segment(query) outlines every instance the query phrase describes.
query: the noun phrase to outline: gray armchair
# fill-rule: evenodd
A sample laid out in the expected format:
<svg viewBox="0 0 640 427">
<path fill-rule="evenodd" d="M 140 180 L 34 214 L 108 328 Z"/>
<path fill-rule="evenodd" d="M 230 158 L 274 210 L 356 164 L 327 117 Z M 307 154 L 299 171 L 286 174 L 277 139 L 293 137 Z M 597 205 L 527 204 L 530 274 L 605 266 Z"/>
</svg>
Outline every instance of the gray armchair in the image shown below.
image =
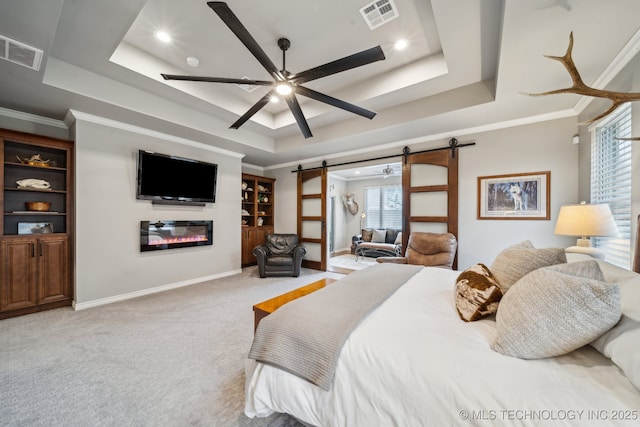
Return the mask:
<svg viewBox="0 0 640 427">
<path fill-rule="evenodd" d="M 306 248 L 299 243 L 297 234 L 268 234 L 265 239 L 265 243 L 257 246 L 253 249 L 253 253 L 257 258 L 259 274 L 261 278 L 280 276 L 288 276 L 299 277 L 302 260 L 306 252 Z"/>
</svg>

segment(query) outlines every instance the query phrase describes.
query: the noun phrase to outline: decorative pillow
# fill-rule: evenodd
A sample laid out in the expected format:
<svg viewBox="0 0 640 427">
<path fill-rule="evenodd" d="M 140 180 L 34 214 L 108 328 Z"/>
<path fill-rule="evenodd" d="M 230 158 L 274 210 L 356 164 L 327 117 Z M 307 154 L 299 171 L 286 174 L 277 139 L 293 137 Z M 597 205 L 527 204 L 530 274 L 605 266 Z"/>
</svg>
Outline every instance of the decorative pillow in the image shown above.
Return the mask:
<svg viewBox="0 0 640 427">
<path fill-rule="evenodd" d="M 373 231 L 373 235 L 371 241 L 373 243 L 385 243 L 386 231 L 387 230 L 382 230 L 374 229 Z"/>
<path fill-rule="evenodd" d="M 373 235 L 373 231 L 368 229 L 362 229 L 362 240 L 366 242 L 371 242 Z"/>
<path fill-rule="evenodd" d="M 566 263 L 566 256 L 564 250 L 559 248 L 546 248 L 538 249 L 534 248 L 530 241 L 526 241 L 519 244 L 506 248 L 499 254 L 491 265 L 490 269 L 499 282 L 503 294 L 506 294 L 511 286 L 527 274 L 539 268 L 557 264 Z"/>
<path fill-rule="evenodd" d="M 610 330 L 591 343 L 591 346 L 610 359 L 619 367 L 638 390 L 640 390 L 640 344 L 640 275 L 602 261 L 600 265 L 607 281 L 617 280 L 621 291 L 621 307 L 622 315 L 620 321 Z"/>
<path fill-rule="evenodd" d="M 393 243 L 397 245 L 398 244 L 402 244 L 402 232 L 398 232 L 398 233 Z"/>
<path fill-rule="evenodd" d="M 594 340 L 618 323 L 621 314 L 619 285 L 605 282 L 604 277 L 597 262 L 593 260 L 540 268 L 526 275 L 502 297 L 496 318 L 497 337 L 491 348 L 495 351 L 505 355 L 526 359 L 532 359 L 552 357 L 568 353 Z"/>
<path fill-rule="evenodd" d="M 458 313 L 461 319 L 467 322 L 478 320 L 496 313 L 498 309 L 498 304 L 503 294 L 494 276 L 484 264 L 477 264 L 462 272 L 456 280 L 456 285 L 455 300 Z"/>
</svg>

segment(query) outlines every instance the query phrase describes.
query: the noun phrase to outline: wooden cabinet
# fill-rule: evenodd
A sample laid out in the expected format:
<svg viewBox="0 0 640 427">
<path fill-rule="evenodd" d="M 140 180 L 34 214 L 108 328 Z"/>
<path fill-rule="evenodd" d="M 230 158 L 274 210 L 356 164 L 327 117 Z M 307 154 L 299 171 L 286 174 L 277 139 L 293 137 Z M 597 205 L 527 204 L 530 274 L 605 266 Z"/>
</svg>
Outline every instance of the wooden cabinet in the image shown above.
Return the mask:
<svg viewBox="0 0 640 427">
<path fill-rule="evenodd" d="M 256 259 L 252 252 L 255 246 L 264 243 L 266 235 L 274 232 L 275 184 L 275 179 L 246 174 L 242 174 L 242 267 L 256 264 Z"/>
<path fill-rule="evenodd" d="M 67 266 L 69 262 L 69 245 L 67 236 L 57 236 L 53 235 L 39 238 L 17 238 L 9 237 L 3 238 L 0 247 L 0 256 L 2 260 L 2 278 L 3 288 L 0 297 L 0 312 L 29 308 L 36 308 L 40 305 L 53 303 L 70 301 L 70 291 L 69 272 Z"/>
<path fill-rule="evenodd" d="M 3 166 L 0 180 L 3 189 L 0 244 L 0 319 L 72 304 L 71 272 L 72 190 L 72 142 L 5 130 L 0 130 L 1 157 Z"/>
</svg>

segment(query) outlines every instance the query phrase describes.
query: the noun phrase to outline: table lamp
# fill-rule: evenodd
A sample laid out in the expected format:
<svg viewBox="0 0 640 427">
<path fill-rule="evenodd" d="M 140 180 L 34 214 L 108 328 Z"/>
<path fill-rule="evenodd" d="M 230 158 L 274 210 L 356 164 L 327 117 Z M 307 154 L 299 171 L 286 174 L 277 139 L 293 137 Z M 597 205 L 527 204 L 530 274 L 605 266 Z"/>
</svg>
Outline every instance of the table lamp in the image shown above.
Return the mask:
<svg viewBox="0 0 640 427">
<path fill-rule="evenodd" d="M 599 259 L 604 259 L 604 254 L 602 251 L 592 247 L 590 237 L 594 236 L 605 237 L 614 237 L 618 236 L 618 229 L 608 204 L 589 204 L 583 203 L 572 205 L 562 206 L 559 214 L 554 233 L 557 235 L 580 236 L 577 240 L 576 246 L 567 248 L 567 252 L 583 253 Z"/>
</svg>

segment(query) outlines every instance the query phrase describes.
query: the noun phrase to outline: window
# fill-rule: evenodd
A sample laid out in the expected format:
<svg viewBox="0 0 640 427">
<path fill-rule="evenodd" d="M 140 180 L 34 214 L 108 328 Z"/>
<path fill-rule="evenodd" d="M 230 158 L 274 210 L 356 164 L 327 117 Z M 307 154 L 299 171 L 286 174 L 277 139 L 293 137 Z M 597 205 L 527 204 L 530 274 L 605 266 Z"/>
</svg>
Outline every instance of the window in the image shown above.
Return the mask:
<svg viewBox="0 0 640 427">
<path fill-rule="evenodd" d="M 631 155 L 632 141 L 620 140 L 615 138 L 631 137 L 631 106 L 628 104 L 623 107 L 607 121 L 597 126 L 593 135 L 591 149 L 591 203 L 608 203 L 619 230 L 619 237 L 598 237 L 592 238 L 592 245 L 605 252 L 607 261 L 626 269 L 630 269 L 631 205 L 631 193 L 632 159 Z"/>
<path fill-rule="evenodd" d="M 402 229 L 402 189 L 401 185 L 390 185 L 386 186 L 365 187 L 365 228 L 386 229 Z"/>
</svg>

